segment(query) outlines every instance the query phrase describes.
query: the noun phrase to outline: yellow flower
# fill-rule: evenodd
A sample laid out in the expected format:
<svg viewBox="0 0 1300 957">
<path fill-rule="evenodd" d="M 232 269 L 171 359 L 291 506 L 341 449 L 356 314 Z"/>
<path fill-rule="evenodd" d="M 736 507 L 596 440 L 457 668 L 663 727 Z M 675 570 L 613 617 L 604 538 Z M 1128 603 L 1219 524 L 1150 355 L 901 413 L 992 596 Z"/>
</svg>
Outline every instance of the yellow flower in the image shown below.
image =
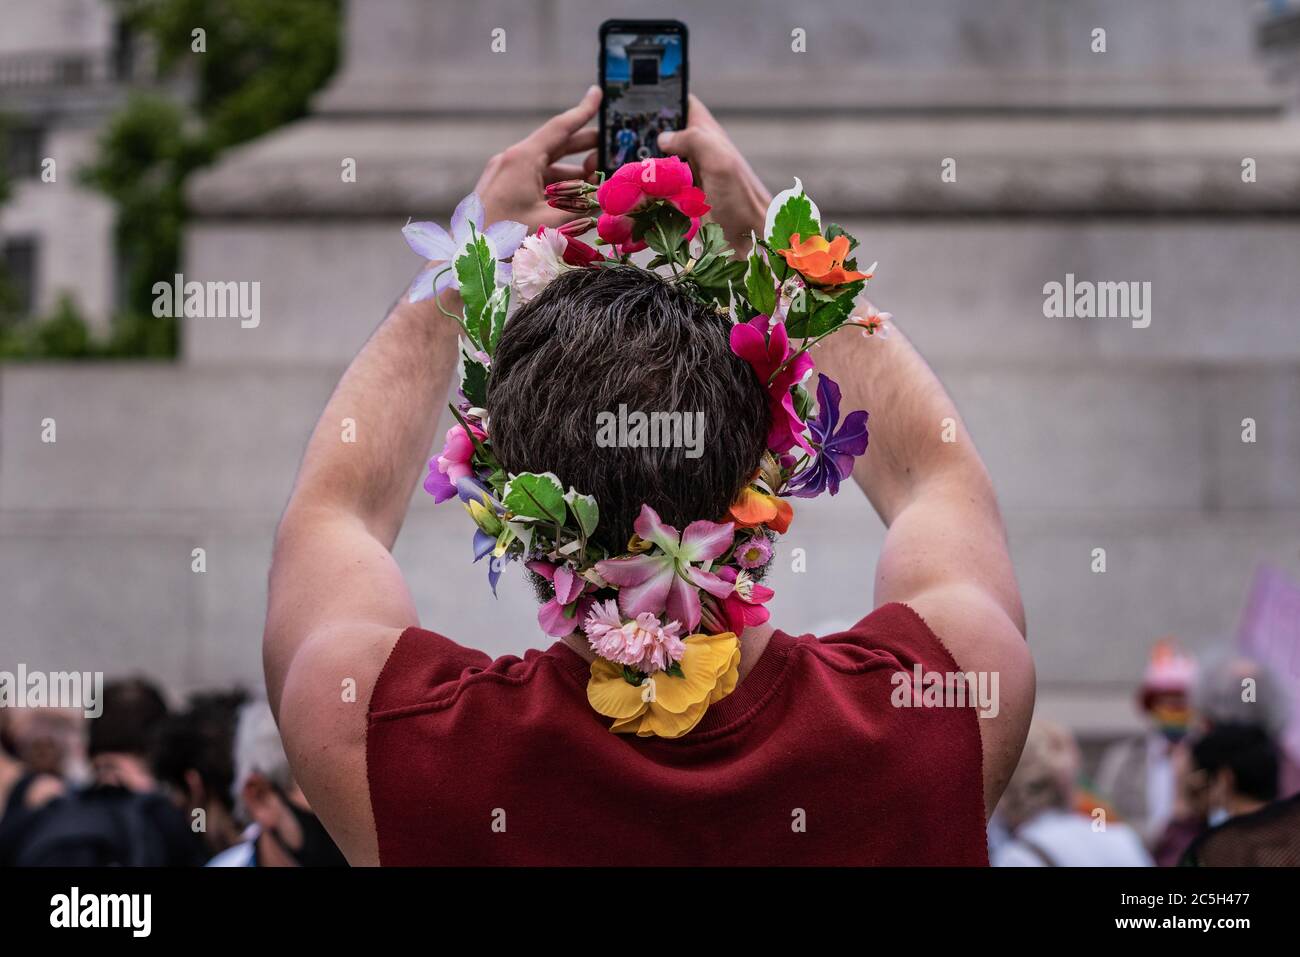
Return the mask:
<svg viewBox="0 0 1300 957">
<path fill-rule="evenodd" d="M 740 656 L 739 639 L 733 632 L 712 635 L 695 634 L 684 639 L 685 651 L 680 662 L 683 677 L 677 677 L 661 671 L 644 679 L 638 687 L 624 680 L 621 666 L 600 658 L 592 662 L 588 693 L 589 702 L 598 713 L 614 719 L 610 731 L 618 733 L 635 733 L 640 736 L 680 737 L 696 726 L 710 705 L 733 691 L 737 682 Z"/>
</svg>

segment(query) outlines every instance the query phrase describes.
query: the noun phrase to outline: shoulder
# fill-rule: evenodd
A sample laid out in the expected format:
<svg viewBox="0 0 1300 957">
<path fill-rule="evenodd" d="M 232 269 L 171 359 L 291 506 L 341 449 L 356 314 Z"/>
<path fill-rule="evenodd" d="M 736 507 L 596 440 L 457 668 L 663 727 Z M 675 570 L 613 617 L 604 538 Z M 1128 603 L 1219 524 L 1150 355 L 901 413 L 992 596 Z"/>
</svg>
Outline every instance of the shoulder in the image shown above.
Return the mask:
<svg viewBox="0 0 1300 957">
<path fill-rule="evenodd" d="M 311 636 L 296 651 L 289 667 L 276 714 L 286 753 L 297 780 L 312 807 L 353 865 L 378 862 L 365 770 L 365 750 L 368 706 L 385 664 L 404 633 L 402 629 L 364 624 L 339 624 Z"/>
<path fill-rule="evenodd" d="M 1035 670 L 1025 637 L 1003 609 L 982 590 L 961 585 L 934 589 L 908 600 L 907 605 L 923 623 L 927 632 L 945 649 L 960 671 L 984 677 L 990 689 L 995 689 L 994 708 L 980 718 L 986 811 L 991 814 L 1018 762 L 1033 712 L 1035 696 Z"/>
</svg>

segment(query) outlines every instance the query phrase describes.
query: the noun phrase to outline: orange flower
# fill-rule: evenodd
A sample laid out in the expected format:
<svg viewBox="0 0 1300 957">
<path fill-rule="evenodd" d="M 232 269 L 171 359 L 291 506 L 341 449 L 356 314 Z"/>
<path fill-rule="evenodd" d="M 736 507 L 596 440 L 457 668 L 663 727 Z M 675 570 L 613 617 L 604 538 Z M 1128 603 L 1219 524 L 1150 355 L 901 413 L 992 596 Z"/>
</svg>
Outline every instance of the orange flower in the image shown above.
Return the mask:
<svg viewBox="0 0 1300 957">
<path fill-rule="evenodd" d="M 870 274 L 844 269 L 844 261 L 850 250 L 848 237 L 840 235 L 830 242 L 818 234 L 803 241 L 797 232 L 790 236 L 791 248 L 780 250 L 781 255 L 790 267 L 797 271 L 812 285 L 829 287 L 869 278 Z"/>
<path fill-rule="evenodd" d="M 782 498 L 747 487 L 740 494 L 730 508 L 730 516 L 740 527 L 754 527 L 760 525 L 766 525 L 780 534 L 785 534 L 792 520 L 793 512 L 791 504 Z"/>
</svg>

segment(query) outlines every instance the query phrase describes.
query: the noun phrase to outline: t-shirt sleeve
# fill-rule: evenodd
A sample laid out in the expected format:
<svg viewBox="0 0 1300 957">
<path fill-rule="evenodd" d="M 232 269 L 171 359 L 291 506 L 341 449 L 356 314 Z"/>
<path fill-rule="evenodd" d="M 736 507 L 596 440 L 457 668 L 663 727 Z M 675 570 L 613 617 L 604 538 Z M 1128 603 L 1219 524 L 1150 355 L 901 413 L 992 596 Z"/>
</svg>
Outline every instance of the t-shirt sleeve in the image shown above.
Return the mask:
<svg viewBox="0 0 1300 957">
<path fill-rule="evenodd" d="M 463 681 L 494 666 L 493 660 L 484 652 L 463 646 L 437 633 L 412 626 L 404 631 L 393 648 L 381 672 L 372 695 L 369 711 L 372 715 L 396 709 L 434 702 L 455 694 Z"/>
<path fill-rule="evenodd" d="M 919 663 L 925 671 L 956 672 L 960 670 L 948 650 L 920 616 L 906 604 L 891 603 L 879 607 L 846 631 L 826 636 L 820 640 L 827 649 L 850 655 L 862 654 L 889 655 L 908 670 Z"/>
</svg>

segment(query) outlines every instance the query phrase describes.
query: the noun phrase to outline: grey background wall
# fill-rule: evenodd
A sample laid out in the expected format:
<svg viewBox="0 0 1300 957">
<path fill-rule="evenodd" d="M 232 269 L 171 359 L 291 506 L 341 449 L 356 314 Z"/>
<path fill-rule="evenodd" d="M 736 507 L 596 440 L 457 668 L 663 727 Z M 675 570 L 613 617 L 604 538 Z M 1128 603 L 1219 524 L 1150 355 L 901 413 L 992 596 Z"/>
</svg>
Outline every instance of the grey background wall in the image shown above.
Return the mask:
<svg viewBox="0 0 1300 957">
<path fill-rule="evenodd" d="M 1040 707 L 1094 737 L 1132 725 L 1131 689 L 1153 639 L 1172 632 L 1195 650 L 1229 641 L 1258 562 L 1300 572 L 1300 135 L 1289 87 L 1271 78 L 1254 32 L 1264 5 L 1236 0 L 1043 0 L 779 3 L 727 2 L 653 4 L 637 13 L 681 17 L 691 25 L 692 88 L 719 114 L 773 191 L 799 175 L 829 217 L 850 225 L 879 267 L 872 298 L 897 317 L 955 394 L 999 488 L 1025 597 L 1040 679 Z M 484 158 L 578 96 L 595 75 L 595 30 L 608 5 L 564 0 L 539 3 L 352 0 L 345 65 L 311 117 L 238 150 L 191 185 L 198 218 L 186 238 L 186 279 L 260 281 L 262 320 L 254 330 L 223 319 L 187 319 L 179 363 L 0 367 L 0 666 L 148 671 L 177 690 L 260 679 L 259 644 L 270 539 L 307 435 L 339 372 L 419 265 L 397 232 L 408 217 L 442 219 L 473 184 Z M 427 625 L 498 655 L 540 644 L 530 593 L 511 571 L 493 603 L 480 566 L 470 566 L 467 524 L 455 506 L 436 508 L 420 491 L 396 550 Z M 788 630 L 823 630 L 850 623 L 869 609 L 874 556 L 883 532 L 862 495 L 850 489 L 803 507 L 781 550 L 806 549 L 807 573 L 778 564 L 774 621 Z M 1087 280 L 1151 282 L 1152 324 L 1044 317 L 1043 285 L 1070 274 Z M 42 419 L 57 419 L 58 442 L 41 443 Z M 1094 27 L 1107 30 L 1107 53 L 1089 51 Z M 1242 183 L 1242 158 L 1257 160 L 1258 182 Z M 491 53 L 491 30 L 506 28 L 506 53 Z M 957 160 L 957 182 L 940 181 L 943 158 Z M 207 572 L 191 572 L 191 550 L 205 548 Z M 1092 572 L 1092 549 L 1106 548 L 1107 572 Z M 1258 441 L 1240 441 L 1245 417 L 1257 420 Z M 343 159 L 357 160 L 357 182 L 340 180 Z M 807 53 L 791 52 L 794 29 L 806 30 Z"/>
</svg>

